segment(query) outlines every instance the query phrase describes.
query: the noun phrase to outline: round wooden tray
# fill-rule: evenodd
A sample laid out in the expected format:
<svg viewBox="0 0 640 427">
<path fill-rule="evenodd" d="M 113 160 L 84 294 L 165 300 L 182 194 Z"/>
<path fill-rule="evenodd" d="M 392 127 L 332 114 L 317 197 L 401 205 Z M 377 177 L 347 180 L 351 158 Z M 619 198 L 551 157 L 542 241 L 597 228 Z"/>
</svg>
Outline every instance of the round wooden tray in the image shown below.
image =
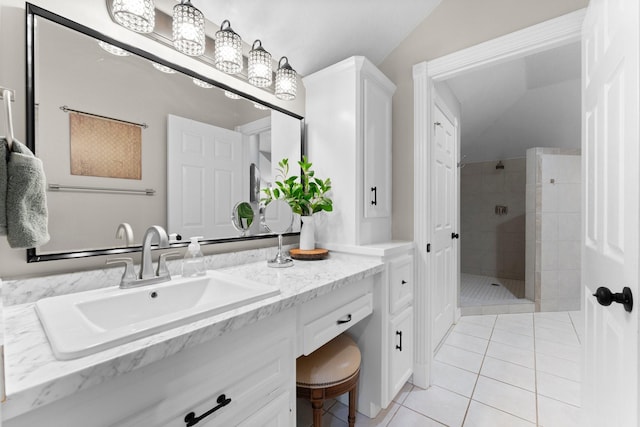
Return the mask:
<svg viewBox="0 0 640 427">
<path fill-rule="evenodd" d="M 299 260 L 322 260 L 327 258 L 330 252 L 326 249 L 321 248 L 317 248 L 312 250 L 303 250 L 296 248 L 289 251 L 291 258 Z"/>
</svg>

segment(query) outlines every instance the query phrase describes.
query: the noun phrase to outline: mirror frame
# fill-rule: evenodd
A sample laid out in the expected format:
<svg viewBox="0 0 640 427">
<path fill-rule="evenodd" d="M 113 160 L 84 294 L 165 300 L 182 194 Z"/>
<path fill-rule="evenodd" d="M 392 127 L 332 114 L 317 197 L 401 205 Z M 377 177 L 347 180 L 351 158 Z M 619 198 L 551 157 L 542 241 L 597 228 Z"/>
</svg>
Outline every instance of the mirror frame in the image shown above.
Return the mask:
<svg viewBox="0 0 640 427">
<path fill-rule="evenodd" d="M 247 100 L 255 102 L 299 120 L 301 138 L 300 145 L 301 159 L 306 153 L 305 123 L 304 117 L 221 83 L 199 74 L 180 65 L 171 62 L 136 47 L 121 42 L 83 25 L 69 19 L 27 2 L 25 3 L 26 21 L 26 146 L 36 154 L 35 139 L 35 36 L 36 38 L 35 18 L 40 17 L 81 33 L 121 48 L 146 59 L 169 67 L 188 76 L 205 81 L 221 89 L 236 93 Z M 141 251 L 142 245 L 119 248 L 82 250 L 37 254 L 37 248 L 30 248 L 26 250 L 26 259 L 27 263 L 121 254 Z M 217 244 L 273 238 L 277 238 L 276 234 L 271 233 L 252 236 L 223 238 L 219 239 L 205 239 L 200 241 L 201 245 Z M 188 246 L 189 241 L 182 241 L 178 243 L 172 243 L 170 248 L 179 248 Z M 288 232 L 283 236 L 299 236 L 299 232 Z"/>
</svg>

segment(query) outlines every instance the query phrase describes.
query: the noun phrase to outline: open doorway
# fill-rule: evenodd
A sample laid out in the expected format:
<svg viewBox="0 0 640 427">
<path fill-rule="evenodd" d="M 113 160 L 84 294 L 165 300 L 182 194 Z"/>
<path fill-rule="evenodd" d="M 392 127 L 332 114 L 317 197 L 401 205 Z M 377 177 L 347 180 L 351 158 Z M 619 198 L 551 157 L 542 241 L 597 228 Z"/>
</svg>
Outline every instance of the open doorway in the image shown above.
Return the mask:
<svg viewBox="0 0 640 427">
<path fill-rule="evenodd" d="M 465 73 L 444 81 L 460 104 L 461 117 L 460 124 L 461 142 L 459 167 L 460 175 L 460 288 L 458 301 L 462 315 L 532 312 L 537 311 L 576 310 L 580 308 L 580 198 L 581 91 L 580 42 L 575 42 Z"/>
</svg>

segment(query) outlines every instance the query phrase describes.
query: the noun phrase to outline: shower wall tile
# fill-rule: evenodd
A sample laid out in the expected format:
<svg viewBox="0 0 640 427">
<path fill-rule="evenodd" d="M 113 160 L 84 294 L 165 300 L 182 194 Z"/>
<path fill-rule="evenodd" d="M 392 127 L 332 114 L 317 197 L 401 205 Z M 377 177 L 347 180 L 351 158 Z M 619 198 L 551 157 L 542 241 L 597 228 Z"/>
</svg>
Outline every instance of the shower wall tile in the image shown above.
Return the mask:
<svg viewBox="0 0 640 427">
<path fill-rule="evenodd" d="M 461 271 L 468 273 L 523 280 L 525 273 L 525 220 L 526 204 L 525 200 L 526 186 L 526 158 L 501 160 L 506 169 L 496 170 L 496 162 L 467 163 L 461 171 Z M 507 206 L 508 214 L 501 216 L 495 214 L 495 205 Z M 532 186 L 531 191 L 536 191 Z"/>
<path fill-rule="evenodd" d="M 526 244 L 526 257 L 528 272 L 525 279 L 525 293 L 534 295 L 536 307 L 543 311 L 571 310 L 580 309 L 581 294 L 580 271 L 581 241 L 581 159 L 579 152 L 560 149 L 535 148 L 527 151 L 527 164 L 536 166 L 535 171 L 527 173 L 527 189 L 529 197 L 527 201 L 527 223 L 529 227 L 535 227 L 535 232 L 527 227 L 528 237 L 535 235 L 535 245 L 530 243 Z"/>
</svg>

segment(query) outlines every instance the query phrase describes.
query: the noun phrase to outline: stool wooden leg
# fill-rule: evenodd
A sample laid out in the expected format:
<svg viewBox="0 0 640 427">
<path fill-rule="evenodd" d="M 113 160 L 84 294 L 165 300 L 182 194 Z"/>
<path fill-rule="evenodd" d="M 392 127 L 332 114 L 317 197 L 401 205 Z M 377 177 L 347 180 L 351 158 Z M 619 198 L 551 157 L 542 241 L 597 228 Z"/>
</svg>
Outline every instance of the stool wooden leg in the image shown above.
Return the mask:
<svg viewBox="0 0 640 427">
<path fill-rule="evenodd" d="M 313 411 L 313 427 L 322 427 L 322 421 L 324 398 L 325 398 L 324 389 L 315 389 L 310 392 L 310 399 Z"/>
<path fill-rule="evenodd" d="M 349 427 L 355 427 L 356 411 L 357 386 L 357 381 L 349 392 L 349 404 L 348 423 Z"/>
</svg>

